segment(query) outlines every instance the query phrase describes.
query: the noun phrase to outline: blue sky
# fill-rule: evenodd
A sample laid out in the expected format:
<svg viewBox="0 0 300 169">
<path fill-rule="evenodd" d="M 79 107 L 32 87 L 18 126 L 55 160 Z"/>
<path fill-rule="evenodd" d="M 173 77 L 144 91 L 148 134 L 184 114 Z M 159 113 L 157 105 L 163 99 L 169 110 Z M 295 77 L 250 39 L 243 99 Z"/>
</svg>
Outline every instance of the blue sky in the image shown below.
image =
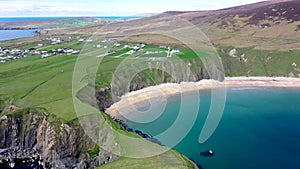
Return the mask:
<svg viewBox="0 0 300 169">
<path fill-rule="evenodd" d="M 224 8 L 244 4 L 252 3 L 257 2 L 262 0 L 216 0 L 0 0 L 0 17 L 30 16 L 128 16 L 145 14 L 150 13 L 160 13 L 166 11 L 175 10 L 179 11 L 186 10 L 207 10 Z"/>
</svg>

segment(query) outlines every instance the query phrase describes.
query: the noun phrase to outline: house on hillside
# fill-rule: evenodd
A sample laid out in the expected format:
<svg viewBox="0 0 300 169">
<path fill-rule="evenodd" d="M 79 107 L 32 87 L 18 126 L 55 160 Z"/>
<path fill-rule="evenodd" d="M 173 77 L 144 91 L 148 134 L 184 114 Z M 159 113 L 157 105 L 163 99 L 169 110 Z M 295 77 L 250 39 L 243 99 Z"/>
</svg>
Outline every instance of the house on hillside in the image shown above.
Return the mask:
<svg viewBox="0 0 300 169">
<path fill-rule="evenodd" d="M 71 53 L 74 54 L 79 54 L 80 52 L 80 50 L 75 50 Z"/>
<path fill-rule="evenodd" d="M 178 49 L 172 49 L 172 53 L 180 53 L 180 50 Z"/>
<path fill-rule="evenodd" d="M 40 57 L 42 58 L 46 58 L 52 55 L 48 54 L 44 54 Z"/>
</svg>

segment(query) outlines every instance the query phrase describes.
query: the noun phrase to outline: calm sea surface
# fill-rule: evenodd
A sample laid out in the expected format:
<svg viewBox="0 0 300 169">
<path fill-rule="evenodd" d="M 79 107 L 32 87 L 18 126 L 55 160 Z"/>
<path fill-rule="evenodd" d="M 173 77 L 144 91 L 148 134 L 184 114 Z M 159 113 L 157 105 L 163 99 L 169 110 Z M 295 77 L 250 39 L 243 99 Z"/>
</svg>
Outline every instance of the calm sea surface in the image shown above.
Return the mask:
<svg viewBox="0 0 300 169">
<path fill-rule="evenodd" d="M 285 168 L 290 169 L 300 169 L 300 89 L 268 88 L 232 88 L 227 90 L 227 97 L 225 109 L 222 119 L 217 129 L 213 135 L 207 142 L 200 144 L 198 140 L 210 106 L 211 96 L 208 92 L 203 92 L 200 97 L 200 106 L 197 119 L 191 130 L 185 138 L 174 149 L 182 153 L 194 161 L 205 169 L 281 169 Z M 177 96 L 168 99 L 166 108 L 161 116 L 153 122 L 143 124 L 126 121 L 131 128 L 145 132 L 155 137 L 166 130 L 173 125 L 179 113 L 181 98 Z M 214 150 L 216 156 L 210 157 L 200 156 L 200 153 L 210 149 Z M 157 137 L 162 143 L 168 146 L 168 139 Z M 180 125 L 189 125 L 188 121 Z M 189 112 L 185 114 L 189 117 Z"/>
<path fill-rule="evenodd" d="M 0 30 L 0 41 L 7 40 L 22 38 L 35 36 L 34 35 L 34 32 L 39 30 L 37 29 L 33 29 L 29 30 Z"/>
<path fill-rule="evenodd" d="M 37 21 L 50 20 L 66 18 L 71 18 L 69 17 L 7 17 L 3 18 L 0 18 L 0 22 L 11 22 L 28 21 Z M 96 18 L 113 19 L 118 19 L 125 20 L 138 18 L 142 18 L 144 16 L 94 16 L 91 18 Z"/>
<path fill-rule="evenodd" d="M 22 38 L 35 36 L 34 35 L 34 31 L 37 31 L 35 30 L 0 30 L 0 41 L 7 40 Z M 51 20 L 65 18 L 69 18 L 67 17 L 7 17 L 3 18 L 0 18 L 0 22 L 10 22 L 29 21 L 36 21 Z M 126 20 L 131 19 L 142 18 L 142 16 L 94 16 L 94 18 L 100 18 L 116 20 Z"/>
</svg>

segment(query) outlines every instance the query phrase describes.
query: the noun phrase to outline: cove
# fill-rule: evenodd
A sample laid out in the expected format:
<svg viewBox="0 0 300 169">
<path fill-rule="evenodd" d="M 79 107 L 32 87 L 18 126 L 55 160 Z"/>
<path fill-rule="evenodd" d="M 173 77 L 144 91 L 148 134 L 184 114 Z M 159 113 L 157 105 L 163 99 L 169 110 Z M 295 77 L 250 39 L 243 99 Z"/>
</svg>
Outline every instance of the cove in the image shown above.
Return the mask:
<svg viewBox="0 0 300 169">
<path fill-rule="evenodd" d="M 274 169 L 279 168 L 300 169 L 300 88 L 256 87 L 252 88 L 242 87 L 240 88 L 227 88 L 227 97 L 223 115 L 218 127 L 210 139 L 201 145 L 199 142 L 199 135 L 201 131 L 209 110 L 211 101 L 211 96 L 210 91 L 200 91 L 200 105 L 197 118 L 192 128 L 185 138 L 177 145 L 172 148 L 185 155 L 203 168 L 210 169 L 251 169 L 255 168 L 264 169 Z M 139 123 L 124 119 L 122 119 L 129 127 L 135 130 L 139 130 L 154 137 L 167 130 L 174 122 L 179 114 L 181 98 L 179 94 L 174 96 L 168 97 L 166 107 L 158 118 L 151 122 L 147 123 Z M 209 150 L 211 148 L 215 154 L 213 157 L 208 157 L 200 156 L 201 152 Z M 172 135 L 170 138 L 162 139 L 156 138 L 163 144 L 168 146 L 168 139 L 172 139 Z M 143 107 L 139 106 L 140 109 L 147 109 L 148 104 L 146 102 Z M 181 125 L 189 125 L 189 122 L 185 122 Z M 156 109 L 152 109 L 154 114 Z M 161 104 L 159 102 L 154 104 Z"/>
</svg>

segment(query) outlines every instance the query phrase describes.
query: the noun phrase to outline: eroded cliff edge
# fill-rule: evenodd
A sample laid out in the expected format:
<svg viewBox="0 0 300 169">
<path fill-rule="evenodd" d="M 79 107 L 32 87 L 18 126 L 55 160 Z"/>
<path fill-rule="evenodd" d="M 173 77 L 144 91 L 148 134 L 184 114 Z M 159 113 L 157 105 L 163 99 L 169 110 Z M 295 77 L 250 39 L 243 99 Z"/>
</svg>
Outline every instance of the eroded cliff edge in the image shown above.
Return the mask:
<svg viewBox="0 0 300 169">
<path fill-rule="evenodd" d="M 31 163 L 30 165 L 34 168 L 55 168 L 66 169 L 73 168 L 82 169 L 93 168 L 97 166 L 100 166 L 114 160 L 114 156 L 102 150 L 97 149 L 97 145 L 85 134 L 78 121 L 79 120 L 74 120 L 66 124 L 65 124 L 54 118 L 49 116 L 48 113 L 41 110 L 26 109 L 24 110 L 18 111 L 2 116 L 0 122 L 0 163 L 0 168 L 16 165 L 21 165 L 17 163 L 26 161 Z M 105 136 L 102 137 L 105 141 Z"/>
</svg>

